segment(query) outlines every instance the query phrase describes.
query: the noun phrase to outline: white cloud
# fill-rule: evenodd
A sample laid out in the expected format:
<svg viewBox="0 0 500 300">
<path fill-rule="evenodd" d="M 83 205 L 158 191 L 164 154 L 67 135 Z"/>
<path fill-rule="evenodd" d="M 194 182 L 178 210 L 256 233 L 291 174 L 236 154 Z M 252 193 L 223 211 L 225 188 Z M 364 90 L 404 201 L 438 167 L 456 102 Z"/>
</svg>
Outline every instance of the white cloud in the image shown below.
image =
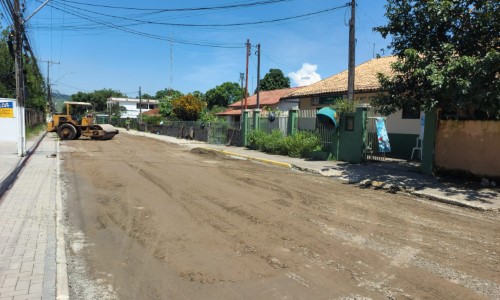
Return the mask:
<svg viewBox="0 0 500 300">
<path fill-rule="evenodd" d="M 295 72 L 290 72 L 288 75 L 294 82 L 297 86 L 304 86 L 312 84 L 317 82 L 321 80 L 321 76 L 317 73 L 316 72 L 318 66 L 316 65 L 311 64 L 307 63 L 303 63 L 302 68 L 298 70 Z"/>
</svg>

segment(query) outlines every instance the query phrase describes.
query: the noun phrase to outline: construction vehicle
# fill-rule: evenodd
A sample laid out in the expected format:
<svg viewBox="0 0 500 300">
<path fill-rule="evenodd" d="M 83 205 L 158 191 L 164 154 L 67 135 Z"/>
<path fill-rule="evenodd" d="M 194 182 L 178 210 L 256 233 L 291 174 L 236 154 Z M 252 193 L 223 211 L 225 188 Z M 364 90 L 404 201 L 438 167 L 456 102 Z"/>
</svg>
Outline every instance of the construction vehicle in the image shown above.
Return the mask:
<svg viewBox="0 0 500 300">
<path fill-rule="evenodd" d="M 57 132 L 58 136 L 63 140 L 71 140 L 80 138 L 82 136 L 88 137 L 95 140 L 109 140 L 119 133 L 117 129 L 111 125 L 107 124 L 94 124 L 94 116 L 92 104 L 84 102 L 64 102 L 64 112 L 60 114 L 53 114 L 53 120 L 47 123 L 47 132 Z"/>
</svg>

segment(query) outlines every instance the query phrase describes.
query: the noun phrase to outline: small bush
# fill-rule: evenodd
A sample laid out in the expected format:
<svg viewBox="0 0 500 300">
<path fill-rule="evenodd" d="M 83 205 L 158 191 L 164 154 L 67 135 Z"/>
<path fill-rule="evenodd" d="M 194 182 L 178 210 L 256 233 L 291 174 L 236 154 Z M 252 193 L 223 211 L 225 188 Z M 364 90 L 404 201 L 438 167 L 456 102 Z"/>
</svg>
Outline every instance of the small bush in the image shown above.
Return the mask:
<svg viewBox="0 0 500 300">
<path fill-rule="evenodd" d="M 309 157 L 312 152 L 322 149 L 319 137 L 316 134 L 308 132 L 299 132 L 292 136 L 285 137 L 282 132 L 278 130 L 274 130 L 271 134 L 266 133 L 262 131 L 251 131 L 248 138 L 249 148 L 254 149 L 273 154 L 287 155 L 293 157 Z"/>
</svg>

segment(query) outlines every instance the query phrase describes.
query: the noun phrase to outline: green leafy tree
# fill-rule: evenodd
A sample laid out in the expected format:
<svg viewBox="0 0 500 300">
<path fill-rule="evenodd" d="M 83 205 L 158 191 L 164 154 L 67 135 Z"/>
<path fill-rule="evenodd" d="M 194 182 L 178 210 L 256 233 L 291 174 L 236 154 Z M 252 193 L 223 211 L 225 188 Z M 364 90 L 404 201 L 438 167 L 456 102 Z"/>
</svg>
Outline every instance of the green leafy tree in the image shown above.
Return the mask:
<svg viewBox="0 0 500 300">
<path fill-rule="evenodd" d="M 242 99 L 243 95 L 242 91 L 238 84 L 233 82 L 226 82 L 212 89 L 208 90 L 205 94 L 205 100 L 209 109 L 215 106 L 226 107 L 236 101 Z"/>
<path fill-rule="evenodd" d="M 383 89 L 387 92 L 378 96 L 373 102 L 386 115 L 404 107 L 419 110 L 428 110 L 434 108 L 442 108 L 446 113 L 469 118 L 500 119 L 500 81 L 498 77 L 500 70 L 500 17 L 500 5 L 498 1 L 490 0 L 432 0 L 424 1 L 388 0 L 386 7 L 386 15 L 389 21 L 387 25 L 375 28 L 385 38 L 389 36 L 393 39 L 389 46 L 398 59 L 392 67 L 396 74 L 391 77 L 379 74 L 379 80 Z"/>
<path fill-rule="evenodd" d="M 167 88 L 156 92 L 154 99 L 170 99 L 170 100 L 183 96 L 183 93 L 177 90 L 171 89 L 172 88 Z"/>
<path fill-rule="evenodd" d="M 215 106 L 210 109 L 206 108 L 201 112 L 200 119 L 201 120 L 204 122 L 215 122 L 218 120 L 218 116 L 216 114 L 225 110 L 225 108 L 223 107 Z"/>
<path fill-rule="evenodd" d="M 193 121 L 197 120 L 200 114 L 204 107 L 204 103 L 197 97 L 190 94 L 182 96 L 172 100 L 172 110 L 175 115 L 180 119 L 186 121 Z"/>
<path fill-rule="evenodd" d="M 126 98 L 127 96 L 119 91 L 114 90 L 110 89 L 102 89 L 100 90 L 96 90 L 92 92 L 88 93 L 84 92 L 79 92 L 75 94 L 71 95 L 71 101 L 86 102 L 90 102 L 93 106 L 95 111 L 106 111 L 107 107 L 107 99 L 111 97 L 115 97 Z"/>
<path fill-rule="evenodd" d="M 290 79 L 284 75 L 284 73 L 279 69 L 270 69 L 269 71 L 260 82 L 260 90 L 266 91 L 271 90 L 273 90 L 285 88 L 289 88 L 290 86 Z"/>
<path fill-rule="evenodd" d="M 25 107 L 35 109 L 39 111 L 44 111 L 47 103 L 45 85 L 43 77 L 38 67 L 36 59 L 27 55 L 23 55 L 23 69 L 25 80 L 26 91 L 25 98 Z M 14 66 L 14 59 L 8 44 L 9 35 L 7 30 L 2 30 L 0 36 L 0 97 L 11 98 L 15 98 L 16 95 L 15 90 L 16 89 Z"/>
<path fill-rule="evenodd" d="M 155 97 L 147 93 L 143 93 L 145 94 L 142 94 L 142 98 L 145 99 L 156 99 Z"/>
</svg>

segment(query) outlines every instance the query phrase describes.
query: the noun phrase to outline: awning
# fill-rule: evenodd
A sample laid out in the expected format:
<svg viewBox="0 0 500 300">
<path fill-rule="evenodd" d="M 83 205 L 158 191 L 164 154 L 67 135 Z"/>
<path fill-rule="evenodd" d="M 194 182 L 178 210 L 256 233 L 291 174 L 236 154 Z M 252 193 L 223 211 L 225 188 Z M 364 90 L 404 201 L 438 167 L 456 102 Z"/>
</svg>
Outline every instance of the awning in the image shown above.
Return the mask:
<svg viewBox="0 0 500 300">
<path fill-rule="evenodd" d="M 317 112 L 316 116 L 320 123 L 322 123 L 325 127 L 333 129 L 338 127 L 338 125 L 336 117 L 336 111 L 328 107 L 324 107 Z"/>
</svg>

